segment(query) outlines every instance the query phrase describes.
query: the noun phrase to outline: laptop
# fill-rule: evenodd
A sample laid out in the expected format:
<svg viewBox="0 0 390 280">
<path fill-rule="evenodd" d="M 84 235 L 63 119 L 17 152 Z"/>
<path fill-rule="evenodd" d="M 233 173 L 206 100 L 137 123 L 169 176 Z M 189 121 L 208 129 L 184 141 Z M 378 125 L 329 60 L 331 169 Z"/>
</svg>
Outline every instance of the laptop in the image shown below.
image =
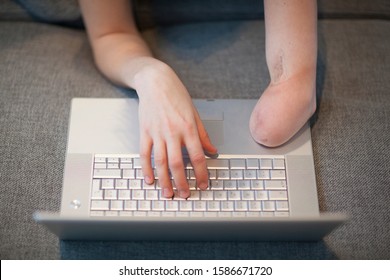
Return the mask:
<svg viewBox="0 0 390 280">
<path fill-rule="evenodd" d="M 64 174 L 61 208 L 60 213 L 36 212 L 33 218 L 63 240 L 198 240 L 221 241 L 231 240 L 252 241 L 299 241 L 320 240 L 345 221 L 346 215 L 339 213 L 320 213 L 317 194 L 310 128 L 307 123 L 288 143 L 276 148 L 267 148 L 253 141 L 249 129 L 249 118 L 257 100 L 247 99 L 193 100 L 212 142 L 218 148 L 219 158 L 207 158 L 209 177 L 209 189 L 202 191 L 197 188 L 192 167 L 184 152 L 185 170 L 192 194 L 187 200 L 176 197 L 169 199 L 162 197 L 157 178 L 153 185 L 146 184 L 143 180 L 139 157 L 138 99 L 77 98 L 72 100 Z"/>
</svg>

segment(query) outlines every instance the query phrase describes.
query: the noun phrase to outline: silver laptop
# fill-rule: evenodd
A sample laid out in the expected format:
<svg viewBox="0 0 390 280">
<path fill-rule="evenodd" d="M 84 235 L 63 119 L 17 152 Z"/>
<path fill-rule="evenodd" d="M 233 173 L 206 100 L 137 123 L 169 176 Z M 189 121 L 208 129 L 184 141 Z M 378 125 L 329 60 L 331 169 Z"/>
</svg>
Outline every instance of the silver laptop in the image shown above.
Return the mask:
<svg viewBox="0 0 390 280">
<path fill-rule="evenodd" d="M 37 212 L 34 216 L 36 221 L 43 224 L 60 238 L 67 240 L 270 240 L 320 240 L 347 219 L 344 214 L 328 214 L 319 212 L 310 128 L 307 124 L 286 144 L 277 148 L 266 148 L 253 141 L 248 128 L 249 118 L 257 100 L 193 100 L 213 143 L 218 147 L 219 158 L 207 159 L 209 174 L 209 188 L 203 192 L 197 188 L 192 167 L 185 156 L 186 172 L 192 196 L 187 199 L 174 198 L 168 199 L 162 197 L 157 178 L 152 186 L 144 183 L 139 157 L 138 99 L 73 99 L 71 111 L 61 207 L 60 213 Z"/>
</svg>

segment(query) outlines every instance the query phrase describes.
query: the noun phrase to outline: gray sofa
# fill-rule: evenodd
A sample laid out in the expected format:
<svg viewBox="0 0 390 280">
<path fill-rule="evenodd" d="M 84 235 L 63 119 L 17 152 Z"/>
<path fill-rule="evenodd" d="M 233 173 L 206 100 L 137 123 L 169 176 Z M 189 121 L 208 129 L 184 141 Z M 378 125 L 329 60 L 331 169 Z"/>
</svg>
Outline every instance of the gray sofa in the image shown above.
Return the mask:
<svg viewBox="0 0 390 280">
<path fill-rule="evenodd" d="M 313 119 L 312 133 L 319 198 L 321 211 L 336 211 L 349 213 L 350 221 L 319 242 L 70 242 L 60 241 L 43 227 L 33 222 L 32 215 L 35 210 L 59 210 L 70 102 L 73 97 L 137 98 L 134 91 L 113 86 L 95 68 L 85 32 L 82 28 L 79 11 L 75 1 L 0 0 L 0 259 L 340 259 L 390 259 L 390 46 L 390 2 L 386 0 L 323 0 L 319 1 L 318 106 L 316 115 Z M 194 98 L 258 98 L 269 79 L 264 56 L 264 26 L 261 0 L 186 0 L 136 1 L 135 8 L 138 21 L 143 34 L 157 57 L 165 61 L 175 69 Z"/>
</svg>

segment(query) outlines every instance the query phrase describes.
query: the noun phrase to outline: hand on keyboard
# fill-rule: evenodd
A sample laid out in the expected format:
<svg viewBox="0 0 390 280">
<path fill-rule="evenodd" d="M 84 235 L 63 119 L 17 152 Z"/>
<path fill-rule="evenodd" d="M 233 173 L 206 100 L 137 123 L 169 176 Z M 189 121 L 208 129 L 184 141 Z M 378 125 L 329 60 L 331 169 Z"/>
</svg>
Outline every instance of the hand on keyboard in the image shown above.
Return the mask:
<svg viewBox="0 0 390 280">
<path fill-rule="evenodd" d="M 209 190 L 200 190 L 197 186 L 194 170 L 186 160 L 184 172 L 188 182 L 191 195 L 186 200 L 176 195 L 172 198 L 167 198 L 162 195 L 160 184 L 160 178 L 156 175 L 154 184 L 146 184 L 139 157 L 132 155 L 95 155 L 91 195 L 91 216 L 123 216 L 176 217 L 258 217 L 289 216 L 289 210 L 287 180 L 284 157 L 270 158 L 228 158 L 224 155 L 217 159 L 207 159 L 209 178 Z"/>
<path fill-rule="evenodd" d="M 203 149 L 213 155 L 218 151 L 212 144 L 187 91 L 172 69 L 164 65 L 156 65 L 160 67 L 149 67 L 150 71 L 137 79 L 137 90 L 140 100 L 139 108 L 140 130 L 140 153 L 142 169 L 146 183 L 152 184 L 154 180 L 154 173 L 152 168 L 151 159 L 152 147 L 154 152 L 154 162 L 163 196 L 168 198 L 174 195 L 173 188 L 169 172 L 173 176 L 175 187 L 180 197 L 185 198 L 190 196 L 189 186 L 184 171 L 182 147 L 186 147 L 194 170 L 197 184 L 200 189 L 206 189 L 208 185 L 208 175 Z"/>
</svg>

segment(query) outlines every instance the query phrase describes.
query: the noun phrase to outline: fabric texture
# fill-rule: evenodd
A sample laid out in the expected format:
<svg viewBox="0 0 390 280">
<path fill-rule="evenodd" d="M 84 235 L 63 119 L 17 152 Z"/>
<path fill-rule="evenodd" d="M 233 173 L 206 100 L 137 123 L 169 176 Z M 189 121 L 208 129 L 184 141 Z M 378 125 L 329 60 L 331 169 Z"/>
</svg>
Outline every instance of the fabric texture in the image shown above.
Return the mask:
<svg viewBox="0 0 390 280">
<path fill-rule="evenodd" d="M 390 259 L 390 215 L 388 204 L 390 197 L 389 125 L 390 121 L 390 84 L 386 74 L 390 72 L 389 39 L 390 22 L 386 20 L 321 20 L 319 24 L 319 47 L 317 88 L 319 103 L 317 119 L 312 128 L 313 145 L 320 207 L 321 211 L 341 211 L 350 215 L 350 221 L 319 242 L 138 242 L 61 242 L 44 228 L 32 221 L 32 213 L 37 210 L 59 211 L 70 102 L 72 97 L 136 97 L 135 92 L 113 86 L 95 69 L 89 44 L 84 31 L 31 22 L 0 22 L 0 155 L 0 186 L 2 190 L 0 198 L 0 259 L 210 259 Z M 205 22 L 167 26 L 146 30 L 143 34 L 156 55 L 174 68 L 194 98 L 258 98 L 269 81 L 264 54 L 264 22 L 260 21 Z"/>
<path fill-rule="evenodd" d="M 230 20 L 243 20 L 262 19 L 264 12 L 262 0 L 149 0 L 133 0 L 134 11 L 139 27 L 143 29 L 164 25 L 205 21 Z M 16 18 L 20 19 L 22 14 L 19 10 L 15 14 L 15 8 L 11 1 L 18 3 L 27 12 L 35 19 L 40 21 L 61 24 L 76 27 L 82 27 L 81 15 L 77 0 L 0 0 L 0 7 L 3 5 L 6 9 L 0 12 L 0 18 Z M 350 0 L 346 1 L 334 0 L 318 0 L 318 8 L 320 17 L 325 18 L 373 18 L 390 19 L 390 2 L 386 0 Z M 25 13 L 22 18 L 26 19 Z"/>
</svg>

